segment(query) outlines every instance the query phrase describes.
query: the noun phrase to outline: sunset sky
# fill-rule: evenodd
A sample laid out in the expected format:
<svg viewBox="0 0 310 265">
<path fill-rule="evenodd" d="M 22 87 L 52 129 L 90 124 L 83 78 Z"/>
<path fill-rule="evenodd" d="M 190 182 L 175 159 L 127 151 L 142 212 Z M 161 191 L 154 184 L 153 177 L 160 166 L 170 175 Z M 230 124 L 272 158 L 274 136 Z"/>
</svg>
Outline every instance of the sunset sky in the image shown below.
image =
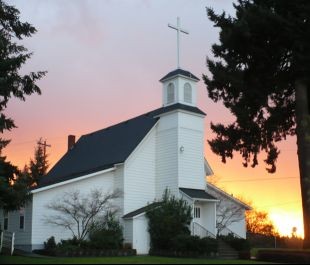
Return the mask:
<svg viewBox="0 0 310 265">
<path fill-rule="evenodd" d="M 36 27 L 39 32 L 22 42 L 34 54 L 24 67 L 21 72 L 47 70 L 48 74 L 38 83 L 42 90 L 42 95 L 32 95 L 23 102 L 12 99 L 8 105 L 6 113 L 15 120 L 18 127 L 5 135 L 12 142 L 3 152 L 11 162 L 22 168 L 33 155 L 36 142 L 42 136 L 51 146 L 48 150 L 51 167 L 66 151 L 68 134 L 74 134 L 78 138 L 82 135 L 114 124 L 160 107 L 162 103 L 162 88 L 159 79 L 176 68 L 176 32 L 167 26 L 168 22 L 175 25 L 178 15 L 181 19 L 181 26 L 191 33 L 181 37 L 181 67 L 201 78 L 203 74 L 208 74 L 205 62 L 207 56 L 212 57 L 211 45 L 218 41 L 218 31 L 207 18 L 205 7 L 213 7 L 218 13 L 224 10 L 228 13 L 234 14 L 231 0 L 132 0 L 128 1 L 122 0 L 44 0 L 11 0 L 6 2 L 15 6 L 20 10 L 22 21 L 27 21 Z M 227 164 L 222 164 L 220 157 L 213 155 L 207 142 L 213 136 L 210 130 L 210 121 L 226 123 L 234 119 L 220 103 L 214 104 L 208 97 L 204 83 L 201 80 L 198 84 L 198 107 L 208 114 L 205 120 L 205 155 L 214 172 L 218 185 L 230 193 L 251 200 L 257 209 L 268 211 L 280 233 L 291 235 L 292 227 L 297 226 L 297 234 L 301 235 L 303 231 L 296 139 L 292 138 L 280 144 L 281 151 L 276 174 L 267 174 L 263 160 L 266 154 L 261 154 L 259 166 L 253 169 L 242 167 L 240 156 L 236 154 Z"/>
</svg>

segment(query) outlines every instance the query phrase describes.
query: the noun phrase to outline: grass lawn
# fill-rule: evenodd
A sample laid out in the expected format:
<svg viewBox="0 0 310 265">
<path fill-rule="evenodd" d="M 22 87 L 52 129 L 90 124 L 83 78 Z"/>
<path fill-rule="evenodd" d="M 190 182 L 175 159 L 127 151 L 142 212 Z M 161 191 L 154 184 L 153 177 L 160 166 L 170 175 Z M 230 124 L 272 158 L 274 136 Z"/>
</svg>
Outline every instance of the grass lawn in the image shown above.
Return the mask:
<svg viewBox="0 0 310 265">
<path fill-rule="evenodd" d="M 183 259 L 177 258 L 155 257 L 146 256 L 124 257 L 90 258 L 56 258 L 52 257 L 40 258 L 16 256 L 11 257 L 9 256 L 0 256 L 0 264 L 264 264 L 264 262 L 258 262 L 247 260 L 231 260 L 209 259 Z"/>
</svg>

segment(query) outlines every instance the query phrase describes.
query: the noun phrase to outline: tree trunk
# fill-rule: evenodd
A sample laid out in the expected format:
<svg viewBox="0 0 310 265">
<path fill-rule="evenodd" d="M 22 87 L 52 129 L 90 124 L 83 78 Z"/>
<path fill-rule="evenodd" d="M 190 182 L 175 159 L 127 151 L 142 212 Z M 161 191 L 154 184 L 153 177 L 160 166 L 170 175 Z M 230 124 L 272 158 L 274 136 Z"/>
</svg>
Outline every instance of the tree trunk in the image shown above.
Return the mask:
<svg viewBox="0 0 310 265">
<path fill-rule="evenodd" d="M 300 181 L 302 201 L 303 214 L 304 228 L 304 243 L 303 247 L 309 249 L 310 247 L 310 118 L 308 98 L 308 94 L 306 82 L 302 80 L 298 80 L 295 84 L 296 92 L 296 121 L 298 154 L 300 175 Z"/>
</svg>

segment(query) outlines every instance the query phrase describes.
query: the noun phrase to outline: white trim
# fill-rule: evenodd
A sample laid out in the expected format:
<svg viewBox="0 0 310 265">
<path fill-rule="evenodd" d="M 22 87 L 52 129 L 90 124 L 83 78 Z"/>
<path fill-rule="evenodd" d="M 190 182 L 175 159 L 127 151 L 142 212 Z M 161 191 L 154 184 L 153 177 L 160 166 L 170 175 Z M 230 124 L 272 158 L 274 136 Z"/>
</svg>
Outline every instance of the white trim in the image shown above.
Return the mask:
<svg viewBox="0 0 310 265">
<path fill-rule="evenodd" d="M 212 202 L 218 202 L 221 200 L 215 199 L 207 199 L 193 198 L 195 201 Z"/>
<path fill-rule="evenodd" d="M 176 109 L 169 111 L 159 114 L 153 117 L 155 118 L 160 117 L 171 114 L 172 113 L 183 112 L 181 113 L 189 114 L 200 117 L 204 118 L 207 115 L 205 114 L 201 114 L 194 112 L 181 109 Z M 173 104 L 169 104 L 172 105 L 177 104 L 179 103 L 175 103 Z M 186 104 L 181 104 L 184 105 Z"/>
<path fill-rule="evenodd" d="M 69 184 L 86 179 L 99 175 L 105 173 L 116 170 L 115 164 L 112 168 L 110 168 L 100 171 L 79 177 L 65 181 L 47 186 L 45 187 L 39 188 L 31 191 L 31 194 L 39 193 L 40 192 L 55 188 L 61 186 Z"/>
<path fill-rule="evenodd" d="M 209 170 L 210 174 L 211 175 L 207 175 L 205 176 L 210 176 L 214 175 L 214 173 L 206 158 L 204 156 L 204 164 L 205 170 L 205 175 L 207 172 L 206 171 Z"/>
</svg>

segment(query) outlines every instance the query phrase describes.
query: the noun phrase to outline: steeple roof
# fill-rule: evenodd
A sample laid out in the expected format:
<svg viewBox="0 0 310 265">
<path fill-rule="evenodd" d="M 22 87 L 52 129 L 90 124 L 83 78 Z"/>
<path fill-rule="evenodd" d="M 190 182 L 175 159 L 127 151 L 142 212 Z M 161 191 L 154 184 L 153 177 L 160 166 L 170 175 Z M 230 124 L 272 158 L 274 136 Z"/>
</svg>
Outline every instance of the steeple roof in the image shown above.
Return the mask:
<svg viewBox="0 0 310 265">
<path fill-rule="evenodd" d="M 191 79 L 195 81 L 199 81 L 200 79 L 198 78 L 190 72 L 182 69 L 177 69 L 173 71 L 172 71 L 159 80 L 161 82 L 162 82 L 175 76 L 183 76 Z"/>
</svg>

